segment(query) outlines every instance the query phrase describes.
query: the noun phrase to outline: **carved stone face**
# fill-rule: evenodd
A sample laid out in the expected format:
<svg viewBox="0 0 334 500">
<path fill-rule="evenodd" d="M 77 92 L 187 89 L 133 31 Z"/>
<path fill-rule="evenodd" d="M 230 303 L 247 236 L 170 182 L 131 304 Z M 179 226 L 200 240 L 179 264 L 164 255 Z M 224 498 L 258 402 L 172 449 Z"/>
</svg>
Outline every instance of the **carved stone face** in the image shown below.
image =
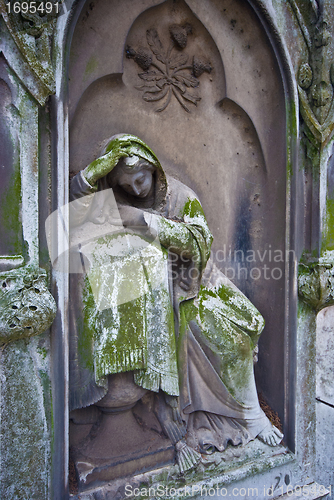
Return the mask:
<svg viewBox="0 0 334 500">
<path fill-rule="evenodd" d="M 46 272 L 34 272 L 27 267 L 23 267 L 6 272 L 0 274 L 0 345 L 12 341 L 37 335 L 45 331 L 51 325 L 56 313 L 56 305 L 54 300 L 47 287 L 46 276 Z"/>
<path fill-rule="evenodd" d="M 122 169 L 118 177 L 118 183 L 121 188 L 125 191 L 133 196 L 141 198 L 146 198 L 150 194 L 153 183 L 153 170 L 150 164 L 142 165 L 136 168 L 137 164 L 130 170 L 126 167 Z"/>
</svg>

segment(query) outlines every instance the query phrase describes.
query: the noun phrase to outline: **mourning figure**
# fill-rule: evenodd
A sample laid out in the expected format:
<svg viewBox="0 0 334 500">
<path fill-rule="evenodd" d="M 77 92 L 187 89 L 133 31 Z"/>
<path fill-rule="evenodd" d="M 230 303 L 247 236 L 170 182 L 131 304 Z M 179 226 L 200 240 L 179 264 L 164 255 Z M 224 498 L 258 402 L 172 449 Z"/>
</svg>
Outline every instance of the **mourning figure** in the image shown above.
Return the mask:
<svg viewBox="0 0 334 500">
<path fill-rule="evenodd" d="M 177 460 L 182 471 L 192 467 L 200 460 L 200 454 L 224 450 L 228 444 L 245 444 L 257 437 L 272 447 L 278 445 L 284 436 L 269 421 L 259 406 L 253 370 L 253 353 L 264 325 L 263 318 L 253 305 L 218 269 L 210 256 L 212 236 L 199 200 L 190 188 L 166 174 L 154 152 L 138 137 L 128 134 L 120 134 L 108 140 L 102 155 L 73 178 L 71 185 L 71 248 L 70 265 L 82 267 L 71 275 L 70 402 L 71 410 L 96 405 L 100 408 L 131 405 L 149 391 L 155 394 L 154 411 L 163 430 L 175 447 Z"/>
</svg>

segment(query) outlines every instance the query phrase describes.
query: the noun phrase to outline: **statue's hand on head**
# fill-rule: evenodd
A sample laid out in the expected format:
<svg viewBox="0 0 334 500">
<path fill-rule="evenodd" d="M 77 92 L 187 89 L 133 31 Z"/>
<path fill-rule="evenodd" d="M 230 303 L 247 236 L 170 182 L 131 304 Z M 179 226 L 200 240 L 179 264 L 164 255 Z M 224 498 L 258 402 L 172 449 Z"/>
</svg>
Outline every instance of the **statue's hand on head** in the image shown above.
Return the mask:
<svg viewBox="0 0 334 500">
<path fill-rule="evenodd" d="M 94 186 L 99 179 L 105 176 L 116 166 L 120 159 L 126 157 L 130 156 L 130 152 L 131 142 L 128 140 L 123 140 L 120 138 L 115 140 L 114 140 L 108 145 L 106 154 L 98 158 L 91 163 L 84 169 L 83 173 L 85 178 L 90 185 Z"/>
</svg>

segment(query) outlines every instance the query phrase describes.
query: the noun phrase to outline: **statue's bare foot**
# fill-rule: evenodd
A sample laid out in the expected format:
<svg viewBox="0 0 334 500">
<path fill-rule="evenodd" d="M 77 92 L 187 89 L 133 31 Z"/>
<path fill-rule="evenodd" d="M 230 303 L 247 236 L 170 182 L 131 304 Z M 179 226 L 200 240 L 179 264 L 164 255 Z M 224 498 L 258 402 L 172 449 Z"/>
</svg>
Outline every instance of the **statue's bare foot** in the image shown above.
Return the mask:
<svg viewBox="0 0 334 500">
<path fill-rule="evenodd" d="M 279 430 L 279 429 L 274 426 L 269 422 L 268 423 L 268 424 L 263 431 L 260 432 L 257 437 L 263 442 L 273 447 L 278 445 L 282 440 L 284 436 Z"/>
</svg>

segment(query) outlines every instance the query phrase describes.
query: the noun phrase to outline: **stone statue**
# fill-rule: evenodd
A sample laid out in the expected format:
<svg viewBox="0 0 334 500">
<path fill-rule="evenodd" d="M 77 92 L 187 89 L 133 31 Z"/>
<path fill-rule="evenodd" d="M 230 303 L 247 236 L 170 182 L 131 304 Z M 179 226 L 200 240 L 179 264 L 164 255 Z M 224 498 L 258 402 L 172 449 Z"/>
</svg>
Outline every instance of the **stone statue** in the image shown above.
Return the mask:
<svg viewBox="0 0 334 500">
<path fill-rule="evenodd" d="M 175 446 L 180 470 L 186 470 L 199 462 L 200 454 L 224 450 L 229 441 L 234 445 L 248 442 L 257 437 L 272 446 L 278 445 L 284 436 L 269 421 L 259 406 L 253 371 L 253 353 L 264 325 L 263 318 L 251 303 L 218 269 L 210 256 L 212 237 L 201 205 L 194 192 L 179 181 L 166 175 L 156 155 L 141 139 L 129 134 L 119 134 L 108 141 L 103 155 L 74 177 L 71 184 L 71 265 L 82 267 L 81 274 L 71 274 L 72 317 L 70 347 L 70 389 L 72 410 L 95 404 L 103 408 L 111 398 L 116 374 L 130 377 L 138 399 L 148 390 L 157 394 L 155 410 L 162 428 Z"/>
</svg>

